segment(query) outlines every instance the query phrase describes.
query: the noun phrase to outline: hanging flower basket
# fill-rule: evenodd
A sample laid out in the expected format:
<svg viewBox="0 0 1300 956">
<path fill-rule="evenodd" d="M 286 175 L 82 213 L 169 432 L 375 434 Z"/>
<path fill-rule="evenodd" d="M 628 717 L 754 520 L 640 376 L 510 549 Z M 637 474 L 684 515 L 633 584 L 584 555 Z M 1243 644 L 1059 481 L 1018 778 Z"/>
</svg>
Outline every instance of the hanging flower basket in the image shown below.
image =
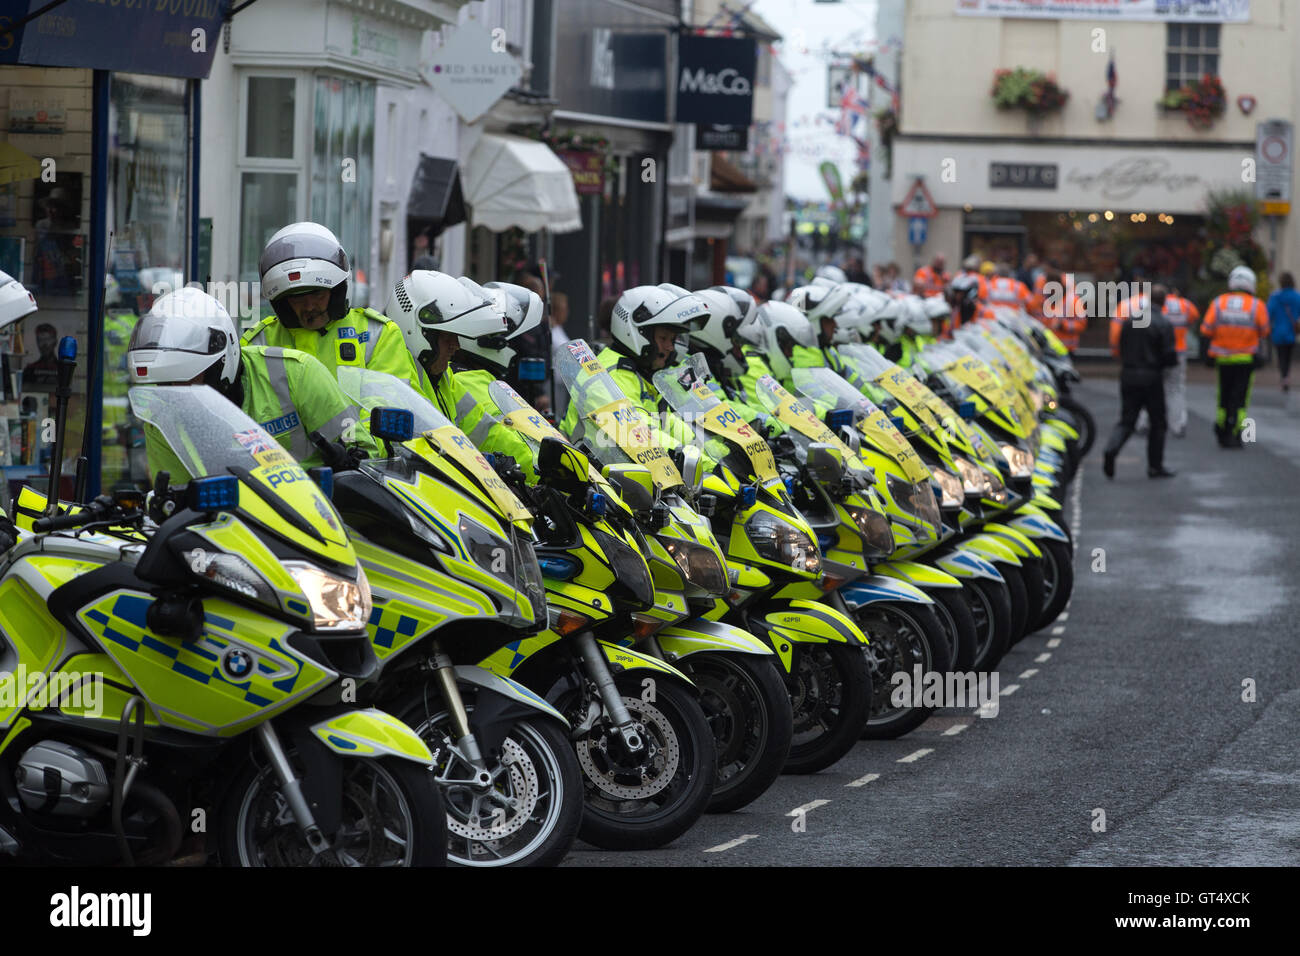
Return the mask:
<svg viewBox="0 0 1300 956">
<path fill-rule="evenodd" d="M 1208 129 L 1213 125 L 1214 121 L 1226 112 L 1227 98 L 1221 79 L 1217 76 L 1206 74 L 1198 82 L 1167 93 L 1156 105 L 1169 112 L 1180 111 L 1185 113 L 1188 124 L 1197 129 Z"/>
<path fill-rule="evenodd" d="M 995 71 L 994 82 L 990 94 L 999 110 L 1022 109 L 1037 119 L 1063 109 L 1069 98 L 1069 93 L 1060 87 L 1052 75 L 1033 70 L 1018 67 L 1013 70 L 1001 69 Z"/>
</svg>

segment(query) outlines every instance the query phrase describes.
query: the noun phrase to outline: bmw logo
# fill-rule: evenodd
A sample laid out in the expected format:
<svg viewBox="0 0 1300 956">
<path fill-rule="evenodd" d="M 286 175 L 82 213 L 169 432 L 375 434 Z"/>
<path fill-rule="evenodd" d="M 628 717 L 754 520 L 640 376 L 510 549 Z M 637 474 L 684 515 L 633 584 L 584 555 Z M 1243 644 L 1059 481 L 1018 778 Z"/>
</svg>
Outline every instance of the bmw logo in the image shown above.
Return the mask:
<svg viewBox="0 0 1300 956">
<path fill-rule="evenodd" d="M 253 656 L 247 651 L 237 648 L 231 648 L 225 652 L 221 660 L 222 669 L 230 677 L 234 679 L 243 679 L 249 676 L 253 670 L 254 664 Z"/>
</svg>

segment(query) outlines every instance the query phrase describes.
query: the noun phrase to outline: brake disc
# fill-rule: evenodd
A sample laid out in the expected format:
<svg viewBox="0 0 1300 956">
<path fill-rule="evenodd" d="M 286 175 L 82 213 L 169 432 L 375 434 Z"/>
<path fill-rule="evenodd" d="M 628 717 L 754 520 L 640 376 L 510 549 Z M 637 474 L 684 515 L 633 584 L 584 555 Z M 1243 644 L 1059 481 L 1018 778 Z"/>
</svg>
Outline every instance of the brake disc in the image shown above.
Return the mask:
<svg viewBox="0 0 1300 956">
<path fill-rule="evenodd" d="M 448 811 L 448 829 L 457 836 L 478 842 L 490 842 L 504 839 L 519 831 L 529 820 L 538 800 L 540 790 L 537 769 L 522 746 L 508 737 L 502 744 L 502 771 L 508 778 L 507 792 L 511 805 L 508 809 L 487 793 L 475 793 L 466 788 L 456 788 L 445 795 Z M 468 808 L 463 804 L 467 798 L 469 802 Z"/>
<path fill-rule="evenodd" d="M 638 698 L 623 697 L 624 703 L 638 725 L 646 747 L 656 749 L 652 755 L 644 755 L 638 765 L 620 765 L 608 750 L 609 737 L 618 731 L 589 736 L 575 743 L 578 759 L 586 778 L 602 793 L 619 800 L 643 800 L 663 790 L 674 779 L 680 760 L 680 746 L 675 732 L 666 716 L 654 706 Z M 638 775 L 640 782 L 633 782 Z"/>
</svg>

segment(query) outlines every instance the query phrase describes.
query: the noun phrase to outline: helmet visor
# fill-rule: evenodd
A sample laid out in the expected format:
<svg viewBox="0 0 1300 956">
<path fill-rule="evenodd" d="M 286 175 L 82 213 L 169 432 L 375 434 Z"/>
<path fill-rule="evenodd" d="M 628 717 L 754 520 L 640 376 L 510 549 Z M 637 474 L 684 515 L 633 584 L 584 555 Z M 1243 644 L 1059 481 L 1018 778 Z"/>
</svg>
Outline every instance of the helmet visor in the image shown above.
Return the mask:
<svg viewBox="0 0 1300 956">
<path fill-rule="evenodd" d="M 279 263 L 294 259 L 304 258 L 317 259 L 328 262 L 347 272 L 349 268 L 347 256 L 341 246 L 327 237 L 308 233 L 296 233 L 283 237 L 268 245 L 261 254 L 258 265 L 259 273 L 263 275 L 270 269 Z"/>
<path fill-rule="evenodd" d="M 187 352 L 204 355 L 219 354 L 227 345 L 225 334 L 220 330 L 199 322 L 178 321 L 173 317 L 149 313 L 137 323 L 132 333 L 128 347 L 128 351 L 154 349 Z"/>
</svg>

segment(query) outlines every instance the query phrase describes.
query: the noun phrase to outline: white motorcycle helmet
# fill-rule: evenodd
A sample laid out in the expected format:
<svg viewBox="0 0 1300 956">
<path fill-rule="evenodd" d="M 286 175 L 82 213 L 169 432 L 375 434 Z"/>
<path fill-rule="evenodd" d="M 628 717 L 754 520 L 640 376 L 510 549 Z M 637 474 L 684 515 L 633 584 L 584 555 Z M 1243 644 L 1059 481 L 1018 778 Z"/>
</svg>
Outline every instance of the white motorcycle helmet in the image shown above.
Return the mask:
<svg viewBox="0 0 1300 956">
<path fill-rule="evenodd" d="M 503 335 L 506 331 L 506 320 L 482 288 L 472 289 L 448 274 L 429 270 L 415 270 L 396 283 L 384 313 L 401 328 L 408 348 L 419 363 L 426 352 L 437 352 L 436 335 L 440 332 L 459 335 L 462 348 L 466 341 L 494 335 Z"/>
<path fill-rule="evenodd" d="M 798 346 L 813 349 L 817 347 L 816 333 L 805 315 L 795 307 L 785 302 L 768 302 L 758 309 L 752 322 L 743 324 L 739 330 L 739 334 L 762 351 L 766 362 L 778 379 L 788 378 L 791 373 L 791 361 L 786 349 Z"/>
<path fill-rule="evenodd" d="M 259 258 L 258 267 L 262 293 L 271 303 L 281 323 L 290 328 L 300 327 L 296 313 L 286 299 L 296 293 L 326 290 L 331 292 L 327 312 L 331 322 L 341 318 L 349 311 L 348 287 L 350 268 L 348 257 L 335 235 L 325 227 L 313 222 L 298 222 L 280 229 L 268 241 Z"/>
<path fill-rule="evenodd" d="M 463 277 L 459 280 L 470 289 L 476 288 L 485 293 L 505 320 L 506 328 L 503 334 L 461 341 L 461 350 L 477 356 L 497 367 L 502 375 L 508 371 L 518 351 L 507 343 L 537 328 L 542 324 L 544 305 L 540 296 L 528 289 L 512 283 L 490 282 L 483 286 L 469 284 L 473 281 Z"/>
<path fill-rule="evenodd" d="M 943 295 L 925 297 L 923 304 L 926 315 L 931 323 L 948 319 L 952 313 L 951 307 Z M 933 334 L 933 324 L 930 329 L 926 334 Z"/>
<path fill-rule="evenodd" d="M 848 281 L 846 273 L 839 267 L 832 265 L 823 265 L 817 269 L 815 276 L 820 279 L 830 280 L 831 283 L 838 285 Z"/>
<path fill-rule="evenodd" d="M 915 336 L 926 336 L 930 335 L 931 323 L 923 300 L 920 296 L 910 295 L 901 300 L 903 314 L 901 327 L 901 331 L 909 332 Z"/>
<path fill-rule="evenodd" d="M 812 285 L 797 288 L 790 293 L 786 302 L 805 313 L 818 340 L 818 344 L 824 346 L 829 345 L 830 341 L 823 341 L 821 323 L 823 319 L 829 319 L 835 322 L 835 330 L 830 337 L 832 342 L 839 331 L 839 315 L 851 299 L 851 291 L 844 283 L 832 287 Z"/>
<path fill-rule="evenodd" d="M 0 270 L 0 330 L 36 311 L 38 307 L 33 295 L 19 282 Z"/>
<path fill-rule="evenodd" d="M 1255 272 L 1245 265 L 1239 265 L 1230 272 L 1227 282 L 1228 290 L 1244 292 L 1254 295 L 1257 289 L 1257 278 Z"/>
<path fill-rule="evenodd" d="M 680 335 L 705 326 L 709 319 L 709 307 L 704 299 L 676 286 L 638 286 L 623 292 L 614 306 L 611 318 L 611 336 L 618 351 L 631 358 L 647 372 L 650 367 L 654 350 L 653 329 L 668 328 Z"/>
<path fill-rule="evenodd" d="M 234 383 L 238 373 L 240 357 L 238 331 L 226 308 L 215 298 L 199 289 L 186 287 L 160 296 L 135 326 L 128 344 L 127 361 L 131 384 L 184 384 L 203 374 L 205 383 L 221 389 Z"/>
<path fill-rule="evenodd" d="M 869 316 L 866 323 L 867 328 L 883 342 L 887 345 L 894 344 L 901 337 L 904 318 L 904 312 L 901 300 L 890 297 L 886 297 L 875 313 Z"/>
</svg>

